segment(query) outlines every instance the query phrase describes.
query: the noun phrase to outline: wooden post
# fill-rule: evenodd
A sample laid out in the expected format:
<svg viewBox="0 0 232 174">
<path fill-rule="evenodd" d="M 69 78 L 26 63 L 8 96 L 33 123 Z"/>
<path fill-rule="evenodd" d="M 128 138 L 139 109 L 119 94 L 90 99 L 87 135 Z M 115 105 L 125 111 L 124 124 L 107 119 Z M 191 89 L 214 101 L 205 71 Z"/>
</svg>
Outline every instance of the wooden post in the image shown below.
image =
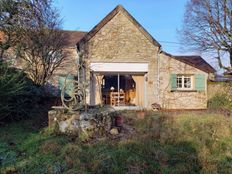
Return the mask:
<svg viewBox="0 0 232 174">
<path fill-rule="evenodd" d="M 96 87 L 95 94 L 96 92 L 95 97 L 96 95 L 95 100 L 95 105 L 98 101 L 102 107 L 102 93 L 101 89 L 102 91 L 101 87 L 102 83 L 102 78 L 103 80 L 104 75 L 98 74 L 96 76 L 95 74 L 96 80 Z"/>
<path fill-rule="evenodd" d="M 118 73 L 118 97 L 117 106 L 119 106 L 120 98 L 120 75 Z"/>
</svg>

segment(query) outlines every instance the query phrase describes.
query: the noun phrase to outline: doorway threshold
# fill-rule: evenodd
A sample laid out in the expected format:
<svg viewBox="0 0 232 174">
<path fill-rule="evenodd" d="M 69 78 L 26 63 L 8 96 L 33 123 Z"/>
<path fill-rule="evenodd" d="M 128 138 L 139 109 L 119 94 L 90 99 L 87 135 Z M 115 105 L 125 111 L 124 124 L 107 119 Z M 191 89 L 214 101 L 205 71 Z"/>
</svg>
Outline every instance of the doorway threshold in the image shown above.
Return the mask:
<svg viewBox="0 0 232 174">
<path fill-rule="evenodd" d="M 116 110 L 140 110 L 145 109 L 138 106 L 111 106 Z"/>
</svg>

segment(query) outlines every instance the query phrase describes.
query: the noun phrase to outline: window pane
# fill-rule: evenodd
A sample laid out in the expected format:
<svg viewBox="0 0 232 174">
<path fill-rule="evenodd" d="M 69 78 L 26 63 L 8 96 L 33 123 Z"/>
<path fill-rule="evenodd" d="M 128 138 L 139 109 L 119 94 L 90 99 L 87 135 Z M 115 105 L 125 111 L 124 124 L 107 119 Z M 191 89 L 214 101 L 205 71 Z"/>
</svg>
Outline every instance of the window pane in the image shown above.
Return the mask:
<svg viewBox="0 0 232 174">
<path fill-rule="evenodd" d="M 184 88 L 191 88 L 191 78 L 189 77 L 184 77 Z"/>
<path fill-rule="evenodd" d="M 177 77 L 177 88 L 182 88 L 182 77 Z"/>
</svg>

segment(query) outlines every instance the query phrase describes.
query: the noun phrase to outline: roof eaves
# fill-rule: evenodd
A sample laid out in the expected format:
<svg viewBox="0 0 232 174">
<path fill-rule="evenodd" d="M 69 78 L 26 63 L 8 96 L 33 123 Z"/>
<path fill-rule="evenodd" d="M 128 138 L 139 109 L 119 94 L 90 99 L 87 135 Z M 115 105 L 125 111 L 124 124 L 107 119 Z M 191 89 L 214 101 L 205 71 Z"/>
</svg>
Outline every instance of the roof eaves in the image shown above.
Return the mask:
<svg viewBox="0 0 232 174">
<path fill-rule="evenodd" d="M 189 65 L 202 71 L 209 73 L 215 73 L 216 71 L 213 67 L 200 56 L 196 55 L 191 55 L 181 56 L 177 56 L 171 55 L 171 54 L 164 51 L 162 51 L 163 55 L 164 53 L 165 55 L 175 59 L 176 60 L 177 60 L 184 63 Z M 183 57 L 187 58 L 186 57 L 192 58 L 190 57 L 197 57 L 201 59 L 209 68 L 211 70 L 208 70 L 201 68 L 195 64 L 194 64 L 180 58 L 185 58 Z"/>
</svg>

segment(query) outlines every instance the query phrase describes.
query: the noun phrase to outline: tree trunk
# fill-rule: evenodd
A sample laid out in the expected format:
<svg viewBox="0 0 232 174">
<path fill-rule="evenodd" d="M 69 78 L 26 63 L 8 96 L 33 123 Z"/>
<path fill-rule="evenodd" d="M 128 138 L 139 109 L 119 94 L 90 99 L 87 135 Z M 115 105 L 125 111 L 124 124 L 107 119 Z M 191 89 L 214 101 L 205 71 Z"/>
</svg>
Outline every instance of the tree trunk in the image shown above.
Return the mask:
<svg viewBox="0 0 232 174">
<path fill-rule="evenodd" d="M 2 49 L 0 52 L 0 61 L 2 61 L 3 57 L 4 50 Z"/>
<path fill-rule="evenodd" d="M 230 69 L 232 69 L 232 50 L 229 51 L 230 59 Z"/>
</svg>

